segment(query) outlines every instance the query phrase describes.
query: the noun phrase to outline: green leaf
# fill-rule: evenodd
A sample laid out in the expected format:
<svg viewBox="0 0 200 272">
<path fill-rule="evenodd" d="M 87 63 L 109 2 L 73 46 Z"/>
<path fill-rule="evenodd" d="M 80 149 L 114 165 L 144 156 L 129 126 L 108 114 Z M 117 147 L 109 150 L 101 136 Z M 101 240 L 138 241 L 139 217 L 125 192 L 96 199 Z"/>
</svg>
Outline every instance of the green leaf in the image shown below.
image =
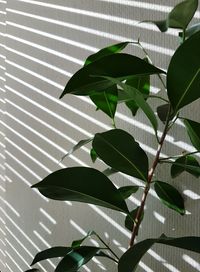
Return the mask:
<svg viewBox="0 0 200 272">
<path fill-rule="evenodd" d="M 183 215 L 185 214 L 184 201 L 183 197 L 182 196 L 178 191 L 178 190 L 171 185 L 167 183 L 160 181 L 155 181 L 154 184 L 154 188 L 156 193 L 160 199 L 163 204 L 179 213 L 179 214 Z"/>
<path fill-rule="evenodd" d="M 197 178 L 200 176 L 200 166 L 197 160 L 193 156 L 187 155 L 179 158 L 172 164 L 171 169 L 171 174 L 172 178 L 174 178 L 181 174 L 181 173 L 185 171 L 191 174 Z M 191 167 L 193 168 L 190 168 Z"/>
<path fill-rule="evenodd" d="M 200 56 L 200 52 L 199 48 L 200 42 L 200 31 L 193 35 L 182 44 L 180 46 L 176 51 L 172 58 L 168 68 L 167 77 L 167 91 L 169 99 L 172 105 L 175 112 L 194 101 L 200 97 L 200 92 L 198 91 L 200 84 L 200 61 L 199 63 Z"/>
<path fill-rule="evenodd" d="M 186 29 L 185 33 L 185 37 L 187 38 L 191 36 L 197 32 L 200 31 L 200 23 L 196 23 L 198 24 L 195 24 Z M 183 36 L 183 32 L 180 32 L 179 35 L 182 39 Z"/>
<path fill-rule="evenodd" d="M 186 127 L 188 135 L 190 139 L 193 146 L 198 150 L 200 150 L 200 123 L 193 121 L 189 119 L 184 119 L 184 123 Z"/>
<path fill-rule="evenodd" d="M 122 199 L 126 199 L 129 198 L 132 194 L 137 192 L 139 188 L 139 186 L 125 186 L 118 188 L 118 190 L 122 196 L 124 198 Z"/>
<path fill-rule="evenodd" d="M 55 200 L 66 201 L 75 201 L 93 204 L 98 205 L 105 207 L 123 212 L 128 213 L 128 209 L 125 202 L 115 186 L 113 184 L 107 177 L 97 170 L 92 168 L 82 167 L 74 167 L 70 168 L 67 168 L 56 171 L 49 175 L 40 182 L 32 186 L 32 188 L 38 188 L 41 194 L 47 197 Z"/>
<path fill-rule="evenodd" d="M 91 148 L 90 152 L 90 156 L 92 160 L 93 164 L 95 162 L 98 157 L 96 152 L 95 152 L 94 148 Z"/>
<path fill-rule="evenodd" d="M 126 84 L 135 88 L 140 92 L 143 94 L 146 94 L 148 97 L 150 90 L 150 75 L 146 75 L 146 76 L 133 77 L 133 78 L 126 81 Z M 138 106 L 134 99 L 126 102 L 126 106 L 131 110 L 133 116 L 135 116 L 139 107 Z M 147 61 L 146 58 L 145 61 Z"/>
<path fill-rule="evenodd" d="M 38 262 L 48 259 L 53 258 L 59 257 L 63 257 L 68 254 L 68 253 L 72 251 L 72 248 L 70 247 L 66 247 L 56 246 L 58 247 L 53 247 L 42 251 L 36 254 L 36 255 L 32 263 L 31 262 L 31 266 Z"/>
<path fill-rule="evenodd" d="M 97 107 L 97 108 L 101 110 L 105 113 L 111 118 L 114 119 L 115 114 L 117 106 L 118 98 L 118 91 L 116 86 L 111 86 L 106 90 L 102 92 L 95 92 L 90 95 L 90 98 Z"/>
<path fill-rule="evenodd" d="M 105 113 L 111 118 L 114 119 L 115 114 L 117 105 L 118 97 L 118 91 L 116 86 L 111 86 L 106 90 L 102 92 L 95 92 L 90 95 L 90 98 L 97 107 L 97 108 L 101 110 Z M 104 57 L 112 54 L 121 52 L 130 42 L 123 42 L 121 43 L 115 44 L 108 47 L 104 48 L 97 52 L 98 53 L 93 54 L 86 59 L 85 66 Z"/>
<path fill-rule="evenodd" d="M 164 124 L 167 118 L 168 113 L 170 106 L 170 104 L 166 103 L 168 104 L 164 104 L 162 105 L 157 107 L 157 113 L 160 120 L 161 120 Z M 169 120 L 172 120 L 173 118 L 173 112 L 171 108 L 170 116 Z"/>
<path fill-rule="evenodd" d="M 143 150 L 130 134 L 120 129 L 115 129 L 102 133 L 97 133 L 94 138 L 92 145 L 98 155 L 106 164 L 115 169 L 124 173 L 138 178 L 146 181 L 148 176 L 148 159 L 146 154 Z"/>
<path fill-rule="evenodd" d="M 129 216 L 128 214 L 125 219 L 125 227 L 132 232 L 134 224 L 134 221 L 136 217 L 139 207 L 137 207 L 137 208 L 131 211 Z M 144 210 L 140 221 L 140 224 L 143 219 L 144 215 Z M 130 217 L 131 215 L 131 219 Z"/>
<path fill-rule="evenodd" d="M 144 255 L 152 246 L 155 242 L 155 239 L 148 239 L 134 245 L 134 246 L 128 249 L 122 256 L 119 261 L 118 268 L 118 272 L 135 272 L 137 266 L 141 259 Z"/>
<path fill-rule="evenodd" d="M 80 148 L 93 140 L 93 138 L 87 138 L 89 139 L 85 139 L 80 141 L 75 145 L 74 145 L 72 149 L 63 156 L 60 161 L 61 162 L 68 156 L 72 154 L 74 152 Z"/>
<path fill-rule="evenodd" d="M 114 78 L 106 77 L 108 79 L 114 83 L 120 86 L 125 93 L 133 99 L 139 108 L 141 108 L 151 123 L 156 133 L 157 133 L 158 124 L 157 121 L 156 117 L 153 111 L 146 101 L 145 100 L 141 92 L 140 92 L 135 88 L 131 86 L 125 84 Z"/>
<path fill-rule="evenodd" d="M 96 53 L 89 56 L 86 60 L 84 65 L 86 66 L 87 65 L 93 62 L 99 60 L 97 59 L 101 59 L 101 58 L 112 54 L 121 52 L 129 43 L 132 43 L 130 42 L 122 42 L 120 43 L 114 44 L 110 46 L 104 48 L 100 50 Z"/>
<path fill-rule="evenodd" d="M 73 241 L 71 245 L 71 247 L 75 248 L 80 247 L 83 242 L 89 237 L 94 234 L 96 233 L 93 231 L 89 231 L 86 236 L 85 236 L 81 239 Z"/>
<path fill-rule="evenodd" d="M 200 253 L 200 237 L 190 236 L 192 237 L 181 237 L 177 238 L 167 237 L 163 235 L 159 238 L 151 239 L 147 239 L 140 242 L 136 244 L 132 247 L 127 250 L 122 256 L 119 261 L 118 270 L 118 272 L 135 272 L 140 261 L 146 252 L 156 243 L 164 244 L 167 245 L 192 251 L 198 253 Z"/>
<path fill-rule="evenodd" d="M 91 260 L 97 253 L 100 249 L 100 248 L 86 246 L 82 246 L 81 248 L 75 249 L 63 258 L 59 263 L 55 270 L 55 272 L 74 272 L 79 270 L 79 268 Z"/>
<path fill-rule="evenodd" d="M 105 91 L 109 87 L 115 85 L 109 80 L 98 76 L 106 76 L 120 78 L 122 80 L 135 75 L 147 75 L 151 74 L 164 73 L 163 71 L 156 67 L 135 56 L 130 55 L 128 54 L 120 53 L 118 54 L 114 54 L 106 56 L 82 68 L 74 74 L 68 82 L 63 92 L 60 97 L 61 98 L 68 93 L 79 95 L 90 95 L 94 92 L 101 92 Z"/>
<path fill-rule="evenodd" d="M 186 29 L 188 25 L 193 17 L 198 6 L 198 0 L 185 0 L 187 1 L 183 1 L 175 6 L 169 14 L 166 20 L 156 21 L 152 21 L 159 29 L 161 32 L 165 32 L 169 28 Z"/>
</svg>

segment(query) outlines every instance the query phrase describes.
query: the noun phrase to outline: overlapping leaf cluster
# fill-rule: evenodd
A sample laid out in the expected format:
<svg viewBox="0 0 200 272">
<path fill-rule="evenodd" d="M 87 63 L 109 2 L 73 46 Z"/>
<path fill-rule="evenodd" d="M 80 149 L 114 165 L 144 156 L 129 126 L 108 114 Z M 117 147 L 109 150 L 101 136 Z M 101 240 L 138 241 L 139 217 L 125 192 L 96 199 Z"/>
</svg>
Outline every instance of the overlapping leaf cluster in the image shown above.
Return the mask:
<svg viewBox="0 0 200 272">
<path fill-rule="evenodd" d="M 182 108 L 200 98 L 200 24 L 188 26 L 198 7 L 198 0 L 187 0 L 176 5 L 165 20 L 154 22 L 163 33 L 169 28 L 175 28 L 180 30 L 179 36 L 182 37 L 182 42 L 172 57 L 168 68 L 166 72 L 152 64 L 148 55 L 139 42 L 122 42 L 105 48 L 87 58 L 83 67 L 71 77 L 60 97 L 61 99 L 67 94 L 83 96 L 89 96 L 93 103 L 113 120 L 114 129 L 95 134 L 93 138 L 82 140 L 69 151 L 62 159 L 69 155 L 86 144 L 92 141 L 91 152 L 91 157 L 94 163 L 97 158 L 103 161 L 108 167 L 103 173 L 94 168 L 84 167 L 74 167 L 62 169 L 52 173 L 32 187 L 39 190 L 41 194 L 51 199 L 63 201 L 76 201 L 98 205 L 126 214 L 125 223 L 126 228 L 137 235 L 144 215 L 144 205 L 149 189 L 153 186 L 158 197 L 163 204 L 182 215 L 186 214 L 184 200 L 181 193 L 167 181 L 161 181 L 154 178 L 153 172 L 160 163 L 171 163 L 171 178 L 176 177 L 185 171 L 197 178 L 200 176 L 200 165 L 194 154 L 200 152 L 200 123 L 180 116 Z M 78 271 L 80 267 L 96 256 L 106 257 L 117 263 L 119 272 L 132 272 L 136 270 L 139 262 L 148 249 L 157 243 L 176 247 L 200 253 L 200 237 L 182 237 L 176 238 L 166 237 L 164 234 L 157 238 L 151 238 L 133 245 L 119 258 L 109 246 L 94 232 L 89 232 L 84 238 L 73 242 L 70 247 L 53 247 L 37 254 L 32 264 L 49 258 L 62 257 L 55 271 L 60 272 L 67 272 Z M 115 125 L 115 115 L 118 103 L 124 103 L 130 110 L 134 117 L 138 109 L 142 110 L 154 129 L 159 148 L 152 167 L 149 164 L 148 156 L 133 136 Z M 196 150 L 192 152 L 166 158 L 160 158 L 160 152 L 167 133 L 179 117 L 184 122 L 190 141 Z M 120 172 L 141 180 L 145 184 L 141 188 L 137 186 L 126 186 L 117 188 L 108 176 L 116 172 Z M 168 100 L 150 93 L 150 75 L 157 75 L 165 87 L 163 91 L 167 94 Z M 139 190 L 144 190 L 141 206 L 129 210 L 126 203 L 126 199 Z M 126 46 L 140 46 L 145 54 L 143 59 L 122 52 Z M 95 235 L 104 244 L 103 248 L 83 246 L 82 242 L 91 235 Z M 157 115 L 147 101 L 152 98 L 166 100 L 157 109 Z M 161 138 L 158 137 L 158 118 L 166 125 Z M 38 271 L 33 269 L 28 271 Z M 133 243 L 135 238 L 133 234 Z"/>
</svg>

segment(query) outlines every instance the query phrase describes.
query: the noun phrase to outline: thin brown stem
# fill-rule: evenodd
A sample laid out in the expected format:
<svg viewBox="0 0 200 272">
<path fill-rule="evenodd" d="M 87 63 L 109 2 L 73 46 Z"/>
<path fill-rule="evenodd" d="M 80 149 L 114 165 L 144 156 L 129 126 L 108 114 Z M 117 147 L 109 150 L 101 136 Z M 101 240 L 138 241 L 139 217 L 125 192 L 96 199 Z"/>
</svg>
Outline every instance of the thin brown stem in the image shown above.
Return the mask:
<svg viewBox="0 0 200 272">
<path fill-rule="evenodd" d="M 169 119 L 170 112 L 171 108 L 169 106 L 169 109 L 166 123 L 161 137 L 159 142 L 158 147 L 155 158 L 151 167 L 148 174 L 148 178 L 143 194 L 140 206 L 138 210 L 135 218 L 135 222 L 133 227 L 132 234 L 129 245 L 131 248 L 134 244 L 134 242 L 140 226 L 141 220 L 143 214 L 146 201 L 152 180 L 155 170 L 159 162 L 159 159 L 162 147 L 164 143 L 164 141 L 168 131 Z"/>
</svg>

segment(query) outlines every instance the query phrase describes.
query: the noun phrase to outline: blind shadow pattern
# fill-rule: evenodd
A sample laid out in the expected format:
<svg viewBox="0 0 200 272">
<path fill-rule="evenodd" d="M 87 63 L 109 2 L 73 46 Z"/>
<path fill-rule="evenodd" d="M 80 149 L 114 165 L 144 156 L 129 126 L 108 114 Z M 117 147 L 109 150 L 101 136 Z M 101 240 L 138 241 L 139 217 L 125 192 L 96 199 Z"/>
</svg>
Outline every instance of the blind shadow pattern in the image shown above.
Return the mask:
<svg viewBox="0 0 200 272">
<path fill-rule="evenodd" d="M 29 188 L 48 174 L 62 167 L 79 165 L 92 166 L 89 156 L 89 147 L 85 146 L 58 165 L 60 158 L 78 141 L 111 128 L 110 120 L 100 112 L 96 112 L 89 99 L 84 97 L 66 96 L 62 101 L 58 99 L 67 81 L 74 72 L 80 68 L 87 56 L 101 48 L 116 42 L 140 39 L 156 65 L 166 70 L 169 59 L 179 42 L 174 38 L 175 32 L 171 30 L 164 36 L 152 25 L 137 23 L 146 19 L 159 19 L 179 1 L 170 0 L 165 3 L 159 0 L 132 1 L 128 0 L 50 0 L 46 1 L 28 0 L 0 0 L 0 35 L 1 39 L 0 46 L 0 140 L 0 180 L 0 272 L 22 272 L 26 270 L 37 252 L 52 246 L 69 244 L 78 236 L 82 237 L 89 230 L 94 230 L 101 234 L 107 242 L 121 254 L 127 247 L 130 233 L 120 226 L 124 216 L 116 219 L 115 212 L 94 206 L 67 202 L 61 203 L 42 197 L 37 191 Z M 176 179 L 175 186 L 183 191 L 186 198 L 187 215 L 182 217 L 160 205 L 154 192 L 150 193 L 145 219 L 142 224 L 142 238 L 158 236 L 164 232 L 171 236 L 200 235 L 200 228 L 198 215 L 200 206 L 200 191 L 198 182 L 186 174 L 183 179 Z M 200 263 L 196 254 L 156 246 L 147 253 L 140 264 L 138 271 L 155 272 L 161 271 L 166 272 L 200 272 Z M 127 127 L 150 157 L 156 153 L 152 128 L 141 113 L 133 120 L 127 110 L 119 106 L 116 120 L 118 127 Z M 175 138 L 169 135 L 166 139 L 167 143 L 163 151 L 164 155 L 180 153 L 182 150 L 193 151 L 185 135 L 182 123 L 178 123 Z M 107 271 L 114 272 L 109 261 L 95 260 L 84 267 L 83 271 Z M 138 180 L 122 175 L 116 175 L 113 179 L 117 187 L 125 183 L 142 185 Z M 56 266 L 56 261 L 54 259 L 40 263 L 39 267 L 45 271 L 52 272 Z M 192 109 L 188 107 L 185 111 L 193 119 L 199 121 L 199 100 Z M 140 192 L 128 200 L 134 204 L 139 205 Z M 161 176 L 165 173 L 166 179 L 170 179 L 168 168 L 163 166 L 159 174 Z M 135 47 L 128 47 L 127 51 L 142 56 L 141 51 Z M 197 21 L 200 17 L 199 10 L 194 17 Z M 103 163 L 98 162 L 97 167 L 104 169 Z M 97 241 L 90 239 L 91 245 L 97 245 Z M 152 88 L 153 92 L 158 92 L 157 88 Z"/>
</svg>

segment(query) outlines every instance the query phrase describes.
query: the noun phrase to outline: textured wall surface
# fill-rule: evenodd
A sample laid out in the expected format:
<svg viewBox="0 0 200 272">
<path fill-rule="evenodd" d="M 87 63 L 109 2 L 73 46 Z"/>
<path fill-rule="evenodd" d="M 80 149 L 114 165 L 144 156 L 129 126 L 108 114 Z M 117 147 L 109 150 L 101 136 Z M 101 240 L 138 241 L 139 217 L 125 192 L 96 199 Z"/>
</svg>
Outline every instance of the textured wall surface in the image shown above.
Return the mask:
<svg viewBox="0 0 200 272">
<path fill-rule="evenodd" d="M 88 55 L 107 45 L 120 41 L 140 39 L 155 64 L 166 69 L 173 51 L 179 44 L 175 31 L 170 31 L 166 34 L 162 34 L 153 25 L 137 24 L 142 20 L 163 18 L 173 5 L 180 1 L 170 0 L 166 1 L 156 0 L 55 0 L 40 1 L 34 0 L 0 0 L 0 116 L 0 246 L 0 272 L 18 272 L 25 271 L 38 251 L 56 245 L 69 245 L 73 239 L 81 238 L 88 230 L 94 230 L 100 234 L 120 256 L 127 246 L 131 234 L 123 228 L 124 216 L 106 209 L 77 203 L 64 203 L 48 200 L 29 187 L 51 172 L 65 166 L 92 165 L 89 156 L 89 145 L 79 150 L 58 166 L 58 161 L 78 140 L 90 137 L 96 132 L 111 129 L 111 122 L 103 113 L 96 111 L 89 99 L 67 95 L 62 100 L 58 99 L 67 81 L 74 72 L 79 69 Z M 163 166 L 159 168 L 158 177 L 164 181 L 169 181 L 182 191 L 186 201 L 187 215 L 181 216 L 161 205 L 153 191 L 149 195 L 140 238 L 156 237 L 163 233 L 170 236 L 200 235 L 199 213 L 200 205 L 200 189 L 199 182 L 187 173 L 174 180 L 170 180 L 169 167 Z M 195 272 L 200 271 L 199 255 L 162 246 L 155 246 L 143 258 L 138 271 L 155 272 Z M 156 141 L 148 121 L 140 111 L 134 120 L 128 110 L 120 106 L 117 113 L 116 121 L 117 127 L 127 129 L 137 139 L 152 160 L 156 148 Z M 181 123 L 176 125 L 168 137 L 162 153 L 168 155 L 193 150 Z M 81 270 L 86 272 L 117 271 L 110 262 L 97 258 Z M 111 178 L 116 185 L 133 184 L 142 185 L 140 181 L 120 175 L 115 175 Z M 199 100 L 191 107 L 185 108 L 183 114 L 187 114 L 193 120 L 200 121 Z M 52 272 L 57 260 L 43 261 L 40 266 L 45 271 Z M 141 197 L 140 192 L 129 200 L 128 205 L 135 208 Z M 142 57 L 143 53 L 137 47 L 129 46 L 127 51 Z M 98 161 L 94 166 L 104 170 L 105 166 Z M 198 11 L 195 20 L 199 20 L 200 15 Z M 158 102 L 152 101 L 155 108 Z M 163 86 L 158 84 L 159 89 Z M 162 130 L 162 125 L 158 128 Z"/>
</svg>

